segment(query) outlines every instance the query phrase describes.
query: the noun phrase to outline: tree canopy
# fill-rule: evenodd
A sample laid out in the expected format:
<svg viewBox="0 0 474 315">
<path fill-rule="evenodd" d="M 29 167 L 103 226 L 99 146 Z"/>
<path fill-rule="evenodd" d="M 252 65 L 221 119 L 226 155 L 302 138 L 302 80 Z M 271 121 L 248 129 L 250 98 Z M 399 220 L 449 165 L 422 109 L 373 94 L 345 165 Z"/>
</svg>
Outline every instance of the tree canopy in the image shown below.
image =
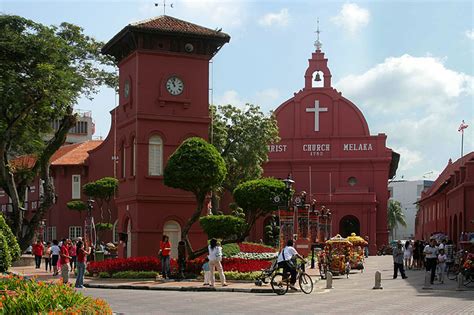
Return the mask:
<svg viewBox="0 0 474 315">
<path fill-rule="evenodd" d="M 90 182 L 83 186 L 83 193 L 89 197 L 94 198 L 99 206 L 101 216 L 101 220 L 103 220 L 103 207 L 105 203 L 109 216 L 109 223 L 111 220 L 111 215 L 110 203 L 118 188 L 118 180 L 112 177 L 105 177 L 96 181 Z"/>
<path fill-rule="evenodd" d="M 222 187 L 231 192 L 241 183 L 250 180 L 260 178 L 263 173 L 262 165 L 268 160 L 268 145 L 279 141 L 278 128 L 276 118 L 272 115 L 267 116 L 261 112 L 260 107 L 252 104 L 246 104 L 244 111 L 231 105 L 217 106 L 210 106 L 211 115 L 213 122 L 210 132 L 213 146 L 215 146 L 225 161 L 227 166 L 228 172 Z"/>
<path fill-rule="evenodd" d="M 393 238 L 393 230 L 397 228 L 399 224 L 400 226 L 406 227 L 407 225 L 403 211 L 403 210 L 399 201 L 393 200 L 389 200 L 388 209 L 387 224 L 389 229 L 392 236 Z"/>
<path fill-rule="evenodd" d="M 201 138 L 194 137 L 185 140 L 169 158 L 164 171 L 164 182 L 167 186 L 180 189 L 191 192 L 195 195 L 197 203 L 197 208 L 184 227 L 181 236 L 186 243 L 188 253 L 192 253 L 192 248 L 189 241 L 188 236 L 189 229 L 200 217 L 206 197 L 211 190 L 221 185 L 227 173 L 225 162 L 215 147 Z"/>
<path fill-rule="evenodd" d="M 58 26 L 46 26 L 18 16 L 0 15 L 0 52 L 2 59 L 0 66 L 0 135 L 0 185 L 12 199 L 13 215 L 9 218 L 13 233 L 20 239 L 20 245 L 23 249 L 29 244 L 41 219 L 54 202 L 54 187 L 49 174 L 49 162 L 51 157 L 64 142 L 69 129 L 74 126 L 77 119 L 72 109 L 82 95 L 91 98 L 101 85 L 116 87 L 117 79 L 113 61 L 99 52 L 103 44 L 84 34 L 81 27 L 68 23 L 63 23 Z M 37 175 L 41 176 L 44 194 L 39 207 L 31 218 L 26 219 L 23 210 L 25 192 L 28 185 Z M 22 165 L 11 160 L 21 155 L 30 155 L 34 160 L 34 165 Z M 55 131 L 51 126 L 53 121 L 59 121 L 59 128 Z M 50 140 L 45 141 L 45 134 L 54 134 Z M 26 231 L 22 231 L 22 226 L 26 222 Z"/>
</svg>

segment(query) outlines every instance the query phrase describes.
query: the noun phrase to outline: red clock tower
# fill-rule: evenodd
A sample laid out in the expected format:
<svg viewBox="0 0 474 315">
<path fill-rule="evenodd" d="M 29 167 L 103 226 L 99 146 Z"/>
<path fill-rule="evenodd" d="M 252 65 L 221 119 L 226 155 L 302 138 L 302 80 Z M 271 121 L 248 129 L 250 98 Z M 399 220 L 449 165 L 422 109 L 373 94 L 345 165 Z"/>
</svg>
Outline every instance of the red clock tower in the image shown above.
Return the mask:
<svg viewBox="0 0 474 315">
<path fill-rule="evenodd" d="M 173 245 L 172 256 L 176 256 L 176 246 L 180 238 L 181 229 L 196 207 L 194 197 L 189 193 L 167 187 L 163 182 L 163 170 L 169 157 L 187 137 L 198 136 L 207 139 L 210 120 L 208 108 L 209 80 L 209 61 L 225 43 L 229 42 L 230 36 L 218 30 L 213 30 L 168 16 L 164 15 L 159 17 L 128 25 L 112 38 L 103 48 L 103 53 L 113 56 L 117 60 L 119 68 L 119 105 L 112 113 L 114 122 L 108 138 L 115 138 L 116 175 L 120 182 L 116 203 L 118 210 L 118 223 L 124 243 L 119 256 L 138 256 L 155 255 L 158 251 L 159 242 L 163 234 L 168 234 Z M 204 244 L 205 237 L 196 224 L 190 232 L 190 240 L 195 246 Z"/>
</svg>

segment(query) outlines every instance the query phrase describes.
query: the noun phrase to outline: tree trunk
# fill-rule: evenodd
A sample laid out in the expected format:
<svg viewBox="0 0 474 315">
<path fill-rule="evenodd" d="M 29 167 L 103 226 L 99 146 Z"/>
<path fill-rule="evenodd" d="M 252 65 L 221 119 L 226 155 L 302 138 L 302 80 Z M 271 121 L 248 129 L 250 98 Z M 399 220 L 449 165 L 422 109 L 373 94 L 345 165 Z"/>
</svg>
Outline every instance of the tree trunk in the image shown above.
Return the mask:
<svg viewBox="0 0 474 315">
<path fill-rule="evenodd" d="M 189 220 L 188 220 L 181 233 L 181 239 L 185 241 L 186 246 L 186 250 L 188 254 L 193 252 L 191 244 L 189 240 L 188 235 L 190 229 L 194 223 L 198 220 L 201 215 L 205 199 L 206 194 L 196 194 L 197 206 L 196 210 L 195 211 Z"/>
</svg>

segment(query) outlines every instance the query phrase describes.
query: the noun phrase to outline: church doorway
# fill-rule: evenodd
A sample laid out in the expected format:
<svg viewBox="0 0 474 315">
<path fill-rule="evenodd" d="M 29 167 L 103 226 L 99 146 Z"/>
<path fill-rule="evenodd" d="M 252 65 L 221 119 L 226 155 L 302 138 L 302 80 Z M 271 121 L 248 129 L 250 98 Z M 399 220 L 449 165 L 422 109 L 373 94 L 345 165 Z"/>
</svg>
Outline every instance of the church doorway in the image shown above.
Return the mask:
<svg viewBox="0 0 474 315">
<path fill-rule="evenodd" d="M 171 220 L 166 222 L 163 228 L 163 234 L 167 235 L 169 238 L 170 243 L 171 241 L 171 255 L 170 253 L 171 258 L 177 258 L 178 254 L 178 244 L 181 239 L 181 228 L 178 222 Z"/>
<path fill-rule="evenodd" d="M 356 216 L 350 215 L 346 215 L 348 216 L 345 216 L 340 220 L 339 229 L 340 234 L 342 237 L 346 237 L 351 235 L 351 233 L 355 233 L 356 235 L 360 235 L 360 223 Z"/>
</svg>

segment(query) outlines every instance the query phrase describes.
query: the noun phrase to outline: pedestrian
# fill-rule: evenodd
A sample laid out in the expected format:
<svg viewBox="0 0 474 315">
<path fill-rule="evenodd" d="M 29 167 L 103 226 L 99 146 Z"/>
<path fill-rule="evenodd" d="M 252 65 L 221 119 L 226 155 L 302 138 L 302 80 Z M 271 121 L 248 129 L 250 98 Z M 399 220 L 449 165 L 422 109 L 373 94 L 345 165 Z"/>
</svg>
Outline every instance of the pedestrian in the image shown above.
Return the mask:
<svg viewBox="0 0 474 315">
<path fill-rule="evenodd" d="M 365 240 L 367 243 L 365 247 L 364 248 L 364 254 L 365 258 L 368 258 L 369 254 L 369 236 L 365 236 Z"/>
<path fill-rule="evenodd" d="M 59 275 L 58 274 L 58 264 L 60 252 L 60 247 L 58 246 L 58 242 L 57 240 L 53 240 L 53 244 L 51 247 L 51 261 L 53 269 L 53 276 Z"/>
<path fill-rule="evenodd" d="M 71 256 L 70 265 L 71 271 L 74 271 L 76 268 L 76 262 L 77 258 L 76 249 L 76 241 L 72 241 L 72 242 L 68 247 L 69 255 Z"/>
<path fill-rule="evenodd" d="M 209 260 L 210 259 L 206 258 L 204 264 L 202 265 L 202 269 L 204 273 L 204 281 L 203 285 L 206 286 L 210 285 L 210 273 Z"/>
<path fill-rule="evenodd" d="M 434 282 L 435 275 L 436 271 L 437 263 L 438 250 L 436 246 L 436 241 L 435 239 L 431 239 L 429 244 L 425 246 L 424 250 L 426 271 L 431 273 L 430 279 L 430 283 L 433 284 Z"/>
<path fill-rule="evenodd" d="M 413 247 L 410 240 L 407 240 L 405 243 L 404 256 L 405 270 L 412 269 L 412 261 L 413 251 Z"/>
<path fill-rule="evenodd" d="M 406 279 L 407 277 L 406 278 L 403 262 L 404 252 L 403 247 L 400 240 L 398 242 L 397 240 L 397 245 L 393 250 L 393 254 L 392 252 L 393 257 L 394 267 L 394 272 L 393 279 L 396 279 L 398 274 L 398 270 L 400 270 L 400 273 L 402 277 L 402 279 Z"/>
<path fill-rule="evenodd" d="M 85 246 L 83 242 L 82 241 L 78 241 L 76 246 L 77 260 L 77 275 L 76 279 L 75 288 L 84 288 L 83 284 L 84 276 L 86 268 L 87 257 L 90 253 L 90 248 L 85 248 Z"/>
<path fill-rule="evenodd" d="M 48 271 L 48 265 L 49 267 L 49 271 L 50 273 L 52 268 L 51 259 L 51 242 L 48 241 L 46 244 L 46 248 L 45 248 L 43 256 L 45 263 L 45 269 L 47 273 Z"/>
<path fill-rule="evenodd" d="M 178 261 L 179 275 L 181 279 L 184 279 L 185 277 L 184 273 L 186 268 L 186 246 L 184 241 L 182 240 L 178 242 Z"/>
<path fill-rule="evenodd" d="M 32 252 L 35 258 L 35 268 L 38 269 L 40 268 L 41 264 L 41 262 L 44 250 L 44 246 L 41 240 L 37 240 L 36 244 L 32 245 Z"/>
<path fill-rule="evenodd" d="M 170 261 L 171 243 L 168 236 L 163 234 L 162 241 L 160 241 L 160 250 L 159 255 L 161 256 L 162 272 L 162 277 L 165 279 L 170 277 Z"/>
<path fill-rule="evenodd" d="M 439 252 L 437 262 L 437 267 L 438 279 L 440 283 L 444 283 L 444 275 L 446 268 L 447 255 L 445 254 L 444 249 L 439 249 Z"/>
<path fill-rule="evenodd" d="M 214 287 L 215 281 L 215 268 L 219 273 L 219 277 L 221 281 L 222 286 L 227 286 L 226 280 L 221 262 L 222 260 L 222 247 L 220 246 L 215 238 L 212 238 L 208 247 L 209 257 L 208 255 L 209 261 L 210 273 L 210 283 L 211 283 L 210 287 Z"/>
<path fill-rule="evenodd" d="M 69 277 L 69 265 L 71 257 L 69 254 L 68 247 L 70 244 L 70 240 L 68 239 L 63 239 L 62 241 L 62 245 L 60 249 L 60 257 L 59 262 L 61 266 L 61 272 L 62 280 L 64 284 L 68 283 Z"/>
</svg>

